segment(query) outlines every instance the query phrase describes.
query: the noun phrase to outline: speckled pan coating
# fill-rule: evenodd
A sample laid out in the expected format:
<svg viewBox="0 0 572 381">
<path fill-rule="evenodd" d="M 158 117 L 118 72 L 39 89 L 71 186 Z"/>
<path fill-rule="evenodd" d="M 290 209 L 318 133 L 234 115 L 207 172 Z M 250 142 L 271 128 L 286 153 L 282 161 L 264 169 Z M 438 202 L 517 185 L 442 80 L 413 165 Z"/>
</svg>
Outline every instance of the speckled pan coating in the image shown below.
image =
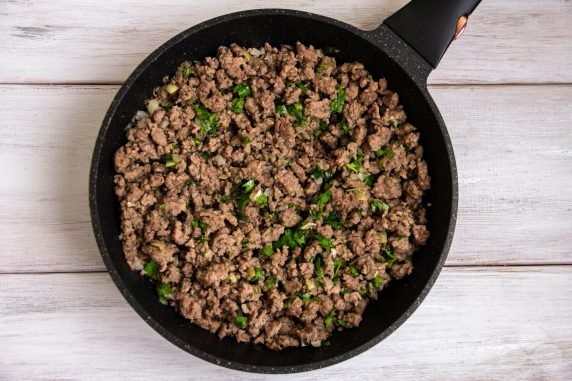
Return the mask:
<svg viewBox="0 0 572 381">
<path fill-rule="evenodd" d="M 458 193 L 455 159 L 445 124 L 426 87 L 426 79 L 432 69 L 417 53 L 385 26 L 366 32 L 332 19 L 304 12 L 271 9 L 240 12 L 212 19 L 186 30 L 159 47 L 140 64 L 117 93 L 106 115 L 97 139 L 91 165 L 89 192 L 92 222 L 97 243 L 110 275 L 123 295 L 141 317 L 160 334 L 187 352 L 215 364 L 243 371 L 265 373 L 295 373 L 322 368 L 351 358 L 374 346 L 393 332 L 413 313 L 431 289 L 445 261 L 452 239 L 456 220 Z M 419 252 L 414 262 L 416 270 L 408 279 L 394 284 L 382 293 L 378 302 L 369 304 L 360 327 L 334 334 L 330 346 L 318 348 L 294 348 L 277 352 L 248 344 L 240 344 L 229 339 L 219 340 L 217 336 L 191 325 L 176 312 L 158 302 L 152 285 L 137 274 L 131 272 L 125 263 L 119 239 L 119 209 L 113 190 L 113 154 L 124 142 L 124 129 L 135 111 L 143 108 L 144 101 L 165 75 L 172 75 L 182 60 L 212 55 L 218 46 L 235 42 L 243 46 L 260 46 L 265 40 L 276 46 L 282 43 L 294 44 L 297 40 L 324 49 L 341 63 L 356 60 L 362 61 L 375 78 L 386 77 L 391 88 L 398 92 L 411 121 L 419 128 L 434 189 L 425 200 L 433 205 L 429 217 L 429 229 L 432 233 L 429 244 Z"/>
</svg>

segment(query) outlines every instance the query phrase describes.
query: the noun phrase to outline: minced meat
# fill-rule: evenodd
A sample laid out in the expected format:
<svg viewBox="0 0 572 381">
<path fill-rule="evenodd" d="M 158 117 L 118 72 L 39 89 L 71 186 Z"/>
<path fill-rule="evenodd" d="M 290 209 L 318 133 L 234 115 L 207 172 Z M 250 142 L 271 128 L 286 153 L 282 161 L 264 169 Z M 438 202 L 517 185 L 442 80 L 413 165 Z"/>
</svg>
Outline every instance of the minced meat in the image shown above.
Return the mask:
<svg viewBox="0 0 572 381">
<path fill-rule="evenodd" d="M 115 192 L 120 201 L 123 250 L 129 266 L 156 281 L 160 301 L 170 304 L 193 323 L 222 337 L 230 336 L 241 342 L 261 343 L 276 351 L 288 346 L 321 345 L 333 331 L 359 326 L 365 306 L 393 279 L 399 279 L 412 273 L 411 255 L 430 238 L 422 196 L 431 184 L 415 127 L 408 123 L 397 94 L 387 89 L 386 79 L 374 80 L 359 62 L 339 65 L 320 50 L 297 43 L 297 47 L 285 46 L 248 49 L 235 45 L 219 47 L 217 56 L 182 64 L 174 77 L 159 87 L 127 131 L 127 143 L 115 152 Z"/>
</svg>

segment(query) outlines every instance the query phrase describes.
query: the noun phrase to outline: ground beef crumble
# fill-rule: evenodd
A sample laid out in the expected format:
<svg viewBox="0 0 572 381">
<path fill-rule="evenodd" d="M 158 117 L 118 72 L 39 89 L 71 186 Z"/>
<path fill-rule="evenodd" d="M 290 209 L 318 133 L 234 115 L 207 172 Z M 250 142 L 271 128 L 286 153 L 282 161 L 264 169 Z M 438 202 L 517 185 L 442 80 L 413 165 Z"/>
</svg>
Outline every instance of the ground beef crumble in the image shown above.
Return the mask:
<svg viewBox="0 0 572 381">
<path fill-rule="evenodd" d="M 217 56 L 182 64 L 175 75 L 155 90 L 154 97 L 147 101 L 147 112 L 138 112 L 126 134 L 127 143 L 115 152 L 115 191 L 120 203 L 124 255 L 130 267 L 155 281 L 161 302 L 170 304 L 193 323 L 222 337 L 230 336 L 241 342 L 261 343 L 274 350 L 301 345 L 321 346 L 333 331 L 359 326 L 365 306 L 393 279 L 400 279 L 411 273 L 414 251 L 430 239 L 422 196 L 431 187 L 428 169 L 415 127 L 408 122 L 397 93 L 387 89 L 386 79 L 374 80 L 360 62 L 338 64 L 320 50 L 299 43 L 295 46 L 245 48 L 235 45 L 218 48 Z"/>
</svg>

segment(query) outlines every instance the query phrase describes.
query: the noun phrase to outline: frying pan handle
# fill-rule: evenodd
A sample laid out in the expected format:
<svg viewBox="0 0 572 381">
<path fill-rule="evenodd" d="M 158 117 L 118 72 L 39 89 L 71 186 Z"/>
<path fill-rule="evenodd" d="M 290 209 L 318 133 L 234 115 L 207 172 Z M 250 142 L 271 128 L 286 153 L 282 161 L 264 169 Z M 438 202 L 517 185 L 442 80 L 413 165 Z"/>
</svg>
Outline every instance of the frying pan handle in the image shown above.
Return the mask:
<svg viewBox="0 0 572 381">
<path fill-rule="evenodd" d="M 438 65 L 443 55 L 452 41 L 464 31 L 469 16 L 482 0 L 413 0 L 383 22 L 410 46 L 414 49 L 434 68 Z"/>
</svg>

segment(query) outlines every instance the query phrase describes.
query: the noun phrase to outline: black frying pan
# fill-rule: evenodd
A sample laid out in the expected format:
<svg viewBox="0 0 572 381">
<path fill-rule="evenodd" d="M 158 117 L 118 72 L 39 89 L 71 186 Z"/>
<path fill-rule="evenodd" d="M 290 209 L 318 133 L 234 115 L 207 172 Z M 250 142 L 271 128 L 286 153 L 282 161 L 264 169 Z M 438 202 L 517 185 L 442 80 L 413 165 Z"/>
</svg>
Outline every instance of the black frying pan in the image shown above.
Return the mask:
<svg viewBox="0 0 572 381">
<path fill-rule="evenodd" d="M 457 177 L 453 151 L 444 122 L 427 89 L 426 80 L 455 36 L 463 29 L 465 19 L 481 0 L 414 0 L 388 19 L 374 31 L 363 31 L 333 19 L 304 12 L 271 9 L 246 11 L 218 17 L 188 29 L 162 45 L 141 63 L 121 88 L 109 108 L 97 139 L 90 174 L 90 207 L 95 236 L 105 264 L 120 291 L 142 318 L 158 332 L 174 344 L 202 359 L 224 366 L 245 371 L 269 373 L 284 373 L 306 371 L 331 365 L 355 356 L 376 344 L 389 335 L 411 315 L 428 293 L 443 266 L 453 236 L 457 207 Z M 433 205 L 429 210 L 430 241 L 413 258 L 415 271 L 404 280 L 392 283 L 382 291 L 379 301 L 370 301 L 360 327 L 334 333 L 330 340 L 332 345 L 319 348 L 288 348 L 279 352 L 248 344 L 240 344 L 229 338 L 222 339 L 190 323 L 171 308 L 159 303 L 153 285 L 127 266 L 121 249 L 119 206 L 114 193 L 113 174 L 113 154 L 125 142 L 124 129 L 165 75 L 172 75 L 182 61 L 215 55 L 217 47 L 234 43 L 249 47 L 260 47 L 265 41 L 275 46 L 293 44 L 297 41 L 321 48 L 341 62 L 362 61 L 374 78 L 386 77 L 390 89 L 398 92 L 410 120 L 419 129 L 432 181 L 432 190 L 425 200 Z"/>
</svg>

